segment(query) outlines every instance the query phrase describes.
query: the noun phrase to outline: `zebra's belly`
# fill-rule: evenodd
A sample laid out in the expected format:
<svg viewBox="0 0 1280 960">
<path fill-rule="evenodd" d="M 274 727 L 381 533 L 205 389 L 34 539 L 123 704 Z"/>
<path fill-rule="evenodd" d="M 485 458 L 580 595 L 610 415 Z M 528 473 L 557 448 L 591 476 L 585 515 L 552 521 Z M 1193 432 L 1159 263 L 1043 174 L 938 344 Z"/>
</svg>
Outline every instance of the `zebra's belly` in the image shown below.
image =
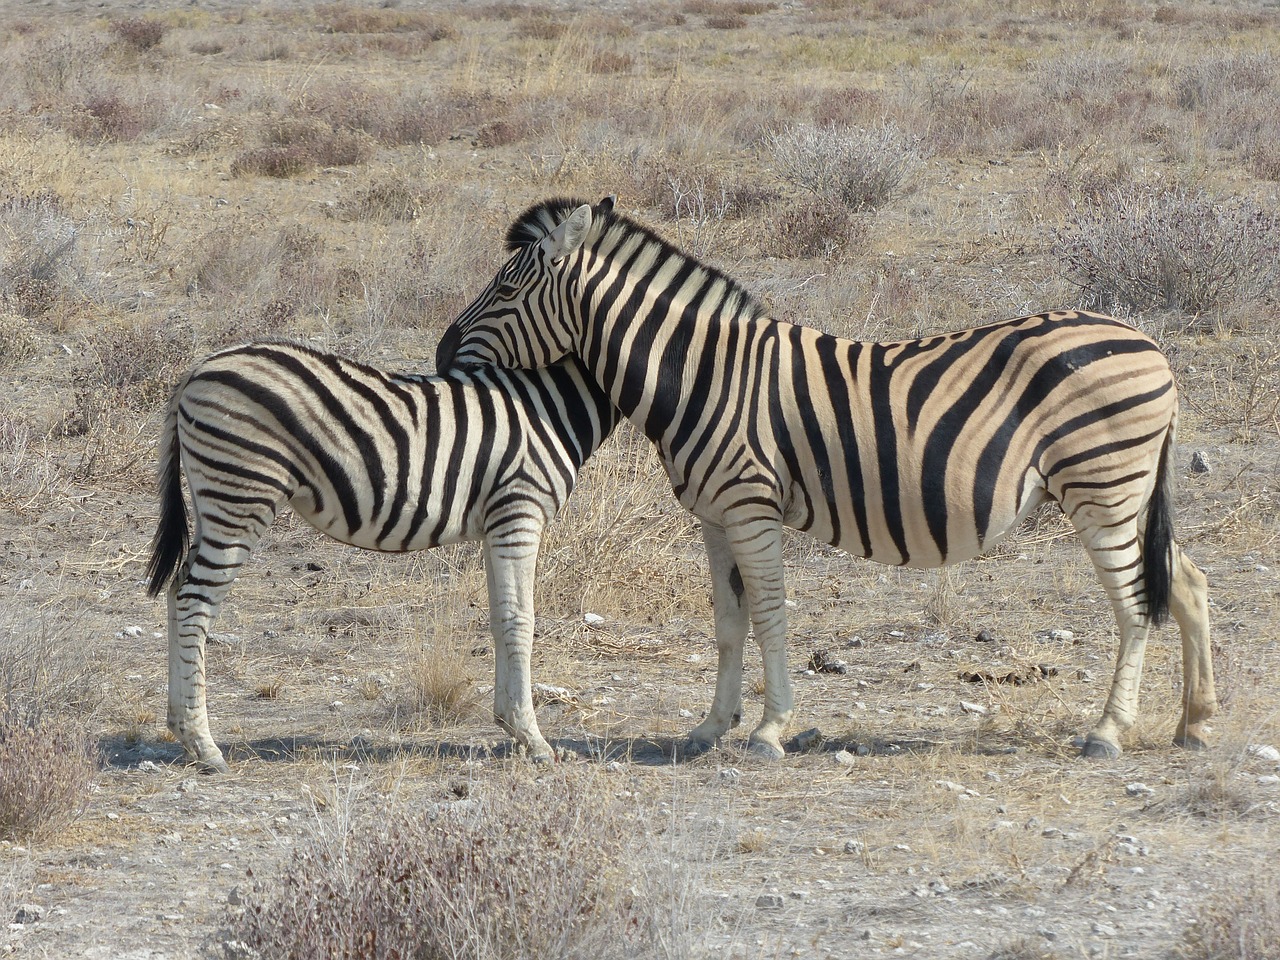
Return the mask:
<svg viewBox="0 0 1280 960">
<path fill-rule="evenodd" d="M 359 512 L 359 520 L 354 526 L 349 523 L 346 513 L 335 504 L 329 504 L 320 510 L 316 510 L 316 499 L 310 490 L 303 489 L 290 502 L 294 512 L 324 534 L 342 543 L 362 549 L 386 552 L 407 552 L 428 549 L 446 544 L 484 539 L 483 511 L 462 508 L 454 502 L 447 511 L 442 504 L 428 503 L 424 510 L 420 500 L 411 497 L 398 504 L 392 491 L 384 495 L 381 509 L 375 513 L 367 507 Z"/>
</svg>

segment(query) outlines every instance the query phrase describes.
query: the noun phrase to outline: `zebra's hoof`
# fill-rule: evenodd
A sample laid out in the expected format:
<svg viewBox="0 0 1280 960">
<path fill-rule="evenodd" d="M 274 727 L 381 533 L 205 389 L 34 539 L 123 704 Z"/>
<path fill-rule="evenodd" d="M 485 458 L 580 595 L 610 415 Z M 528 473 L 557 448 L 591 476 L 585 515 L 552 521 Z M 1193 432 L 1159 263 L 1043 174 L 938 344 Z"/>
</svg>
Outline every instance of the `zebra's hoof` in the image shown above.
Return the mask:
<svg viewBox="0 0 1280 960">
<path fill-rule="evenodd" d="M 203 757 L 194 761 L 195 765 L 200 773 L 210 775 L 214 775 L 219 774 L 224 775 L 230 773 L 230 769 L 228 764 L 221 754 L 211 756 Z"/>
<path fill-rule="evenodd" d="M 714 741 L 710 742 L 688 738 L 675 746 L 675 758 L 682 760 L 693 759 L 704 755 L 713 750 L 716 745 Z"/>
<path fill-rule="evenodd" d="M 778 745 L 760 740 L 750 743 L 749 752 L 754 756 L 758 758 L 770 761 L 774 761 L 781 760 L 785 755 L 785 751 Z"/>
<path fill-rule="evenodd" d="M 1100 739 L 1088 737 L 1082 746 L 1080 756 L 1087 759 L 1100 760 L 1110 760 L 1117 759 L 1121 754 L 1120 748 L 1116 745 Z"/>
<path fill-rule="evenodd" d="M 1193 734 L 1184 734 L 1174 738 L 1174 744 L 1184 749 L 1192 751 L 1203 751 L 1209 749 L 1209 744 L 1203 739 Z"/>
</svg>

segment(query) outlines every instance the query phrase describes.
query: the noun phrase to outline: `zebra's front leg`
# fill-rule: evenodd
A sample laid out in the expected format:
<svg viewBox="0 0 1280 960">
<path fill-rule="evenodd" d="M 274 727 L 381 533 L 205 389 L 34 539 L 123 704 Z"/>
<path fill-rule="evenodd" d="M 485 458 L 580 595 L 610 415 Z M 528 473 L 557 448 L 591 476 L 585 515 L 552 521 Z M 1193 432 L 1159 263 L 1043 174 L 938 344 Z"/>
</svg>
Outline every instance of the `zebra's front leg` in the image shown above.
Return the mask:
<svg viewBox="0 0 1280 960">
<path fill-rule="evenodd" d="M 725 523 L 728 539 L 742 579 L 751 621 L 763 660 L 765 705 L 761 722 L 750 735 L 749 743 L 752 753 L 769 759 L 783 758 L 782 737 L 793 713 L 793 692 L 787 665 L 787 620 L 785 608 L 785 583 L 782 550 L 782 527 L 780 518 L 757 516 L 736 524 Z"/>
<path fill-rule="evenodd" d="M 210 625 L 231 583 L 194 589 L 188 584 L 189 572 L 185 565 L 171 585 L 168 594 L 168 659 L 169 669 L 167 727 L 182 746 L 188 758 L 205 772 L 228 773 L 230 768 L 211 735 L 206 707 L 205 648 Z"/>
<path fill-rule="evenodd" d="M 534 762 L 543 763 L 554 761 L 554 752 L 539 730 L 532 698 L 531 655 L 534 626 L 533 592 L 540 530 L 532 535 L 526 530 L 519 533 L 519 542 L 504 544 L 500 538 L 486 539 L 484 552 L 489 598 L 490 627 L 495 647 L 495 673 L 494 716 L 498 724 Z"/>
<path fill-rule="evenodd" d="M 749 626 L 749 615 L 743 582 L 723 527 L 703 521 L 702 530 L 711 572 L 715 629 L 718 657 L 716 687 L 711 707 L 704 721 L 690 731 L 682 748 L 684 756 L 697 756 L 712 748 L 727 731 L 741 723 L 741 708 L 744 646 Z"/>
</svg>

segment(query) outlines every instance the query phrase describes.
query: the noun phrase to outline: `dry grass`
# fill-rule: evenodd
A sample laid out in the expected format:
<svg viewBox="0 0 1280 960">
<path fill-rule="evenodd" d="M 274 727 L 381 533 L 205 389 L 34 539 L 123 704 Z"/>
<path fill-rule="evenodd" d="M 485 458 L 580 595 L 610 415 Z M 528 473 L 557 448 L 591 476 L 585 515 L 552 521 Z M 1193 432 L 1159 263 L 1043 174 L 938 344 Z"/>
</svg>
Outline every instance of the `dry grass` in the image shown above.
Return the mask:
<svg viewBox="0 0 1280 960">
<path fill-rule="evenodd" d="M 228 922 L 234 934 L 227 955 L 289 958 L 403 956 L 476 958 L 603 958 L 687 956 L 689 931 L 672 925 L 671 912 L 682 906 L 680 876 L 667 876 L 661 888 L 642 872 L 653 856 L 652 843 L 664 844 L 651 821 L 654 811 L 616 791 L 607 778 L 592 770 L 566 770 L 535 780 L 519 772 L 462 789 L 462 799 L 420 806 L 355 811 L 351 792 L 315 820 L 311 837 L 294 853 L 278 880 L 260 881 Z M 673 941 L 673 928 L 684 936 Z"/>
<path fill-rule="evenodd" d="M 618 196 L 620 207 L 743 281 L 781 317 L 866 340 L 923 335 L 1049 307 L 1119 303 L 1167 349 L 1180 381 L 1178 533 L 1210 575 L 1215 654 L 1224 706 L 1211 753 L 1186 759 L 1169 746 L 1182 689 L 1176 637 L 1167 629 L 1151 636 L 1139 723 L 1115 765 L 1075 763 L 1073 742 L 1099 711 L 1115 653 L 1111 612 L 1073 535 L 1047 514 L 986 558 L 943 574 L 869 566 L 796 534 L 786 542 L 797 730 L 818 726 L 824 737 L 775 768 L 754 766 L 740 748 L 761 710 L 760 656 L 748 645 L 744 722 L 711 757 L 671 765 L 671 746 L 707 709 L 716 672 L 709 584 L 697 524 L 677 504 L 647 443 L 624 427 L 587 466 L 564 516 L 547 531 L 537 584 L 533 679 L 568 690 L 537 705 L 544 734 L 615 780 L 607 792 L 656 800 L 650 824 L 684 825 L 683 790 L 717 841 L 705 855 L 701 891 L 674 911 L 698 925 L 699 948 L 732 956 L 891 954 L 954 958 L 1164 954 L 1182 946 L 1188 910 L 1229 937 L 1231 872 L 1273 855 L 1274 774 L 1247 747 L 1280 743 L 1280 728 L 1255 705 L 1276 702 L 1280 530 L 1274 262 L 1277 24 L 1248 3 L 874 2 L 703 0 L 550 10 L 541 3 L 150 4 L 145 14 L 113 0 L 92 10 L 0 8 L 0 659 L 44 671 L 27 679 L 56 717 L 82 720 L 109 760 L 73 829 L 40 840 L 11 897 L 102 906 L 127 893 L 131 909 L 81 925 L 46 915 L 17 947 L 58 957 L 86 953 L 89 929 L 165 952 L 173 943 L 135 918 L 185 915 L 184 938 L 212 929 L 193 903 L 220 903 L 244 875 L 279 877 L 297 787 L 333 756 L 406 805 L 448 797 L 463 776 L 480 797 L 509 782 L 495 759 L 484 577 L 474 546 L 401 557 L 351 551 L 282 516 L 236 585 L 209 650 L 210 710 L 235 744 L 236 776 L 189 790 L 164 726 L 163 606 L 146 600 L 139 581 L 154 520 L 154 444 L 171 379 L 195 357 L 250 337 L 294 337 L 386 366 L 430 372 L 437 335 L 503 260 L 502 233 L 519 210 L 550 195 Z M 181 905 L 172 897 L 170 834 L 213 869 L 189 872 Z M 352 804 L 350 836 L 372 841 L 379 803 Z M 800 670 L 817 650 L 847 663 L 846 675 Z M 1241 898 L 1239 916 L 1262 915 L 1265 898 Z M 1103 902 L 1116 937 L 1091 931 Z M 1204 453 L 1212 473 L 1187 471 L 1192 451 Z M 1058 672 L 1017 685 L 1042 663 Z M 1071 642 L 1037 635 L 1071 628 Z"/>
</svg>

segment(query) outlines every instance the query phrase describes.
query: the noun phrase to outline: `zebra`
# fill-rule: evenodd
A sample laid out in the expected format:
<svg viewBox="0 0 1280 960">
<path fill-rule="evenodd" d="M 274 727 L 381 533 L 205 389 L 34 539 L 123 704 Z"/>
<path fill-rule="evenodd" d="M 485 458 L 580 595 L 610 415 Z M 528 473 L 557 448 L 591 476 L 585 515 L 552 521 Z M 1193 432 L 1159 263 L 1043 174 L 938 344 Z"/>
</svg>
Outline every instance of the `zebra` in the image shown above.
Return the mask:
<svg viewBox="0 0 1280 960">
<path fill-rule="evenodd" d="M 168 726 L 192 761 L 210 773 L 229 769 L 210 733 L 205 697 L 205 646 L 211 623 L 262 534 L 285 504 L 320 531 L 343 543 L 370 550 L 401 553 L 467 540 L 482 540 L 496 665 L 494 719 L 533 760 L 544 761 L 554 757 L 534 714 L 530 676 L 535 561 L 544 527 L 563 508 L 584 462 L 607 439 L 618 419 L 617 411 L 573 359 L 538 371 L 472 370 L 440 376 L 391 373 L 298 344 L 259 342 L 223 349 L 197 362 L 176 388 L 167 410 L 159 462 L 160 513 L 147 573 L 151 597 L 168 587 Z M 192 501 L 195 534 L 190 539 L 180 476 L 185 474 Z"/>
<path fill-rule="evenodd" d="M 1054 500 L 1071 520 L 1111 601 L 1120 632 L 1117 664 L 1103 714 L 1081 743 L 1084 757 L 1118 757 L 1121 736 L 1134 723 L 1148 628 L 1173 612 L 1183 643 L 1183 703 L 1174 741 L 1191 749 L 1206 745 L 1205 723 L 1216 709 L 1210 649 L 1206 578 L 1173 539 L 1170 460 L 1177 420 L 1177 391 L 1168 362 L 1152 339 L 1114 318 L 1078 310 L 1054 311 L 912 340 L 883 343 L 853 341 L 773 318 L 743 286 L 618 213 L 610 197 L 598 204 L 555 198 L 529 208 L 506 235 L 509 258 L 486 289 L 452 323 L 437 345 L 438 370 L 485 362 L 529 369 L 575 354 L 622 413 L 656 445 L 678 500 L 699 518 L 711 564 L 712 595 L 719 662 L 715 693 L 705 719 L 689 732 L 683 748 L 692 755 L 706 750 L 740 721 L 743 647 L 750 626 L 762 653 L 765 687 L 763 716 L 748 740 L 751 751 L 774 759 L 783 756 L 781 737 L 794 709 L 785 651 L 786 623 L 781 527 L 792 527 L 861 557 L 917 569 L 945 566 L 987 552 L 1045 500 Z"/>
</svg>

